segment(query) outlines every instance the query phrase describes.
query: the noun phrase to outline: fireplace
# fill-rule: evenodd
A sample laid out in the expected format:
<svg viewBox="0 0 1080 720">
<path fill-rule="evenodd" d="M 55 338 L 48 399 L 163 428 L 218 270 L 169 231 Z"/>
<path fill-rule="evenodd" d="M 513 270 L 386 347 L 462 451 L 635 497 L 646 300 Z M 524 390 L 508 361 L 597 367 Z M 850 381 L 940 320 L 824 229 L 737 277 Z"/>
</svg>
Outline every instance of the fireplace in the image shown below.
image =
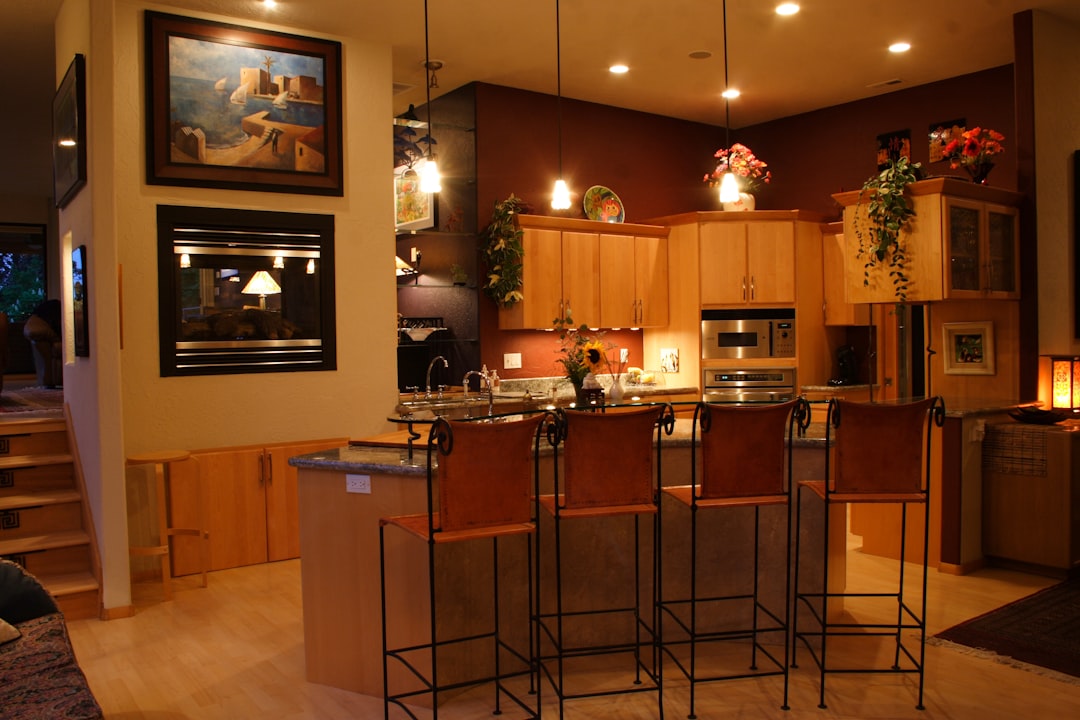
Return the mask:
<svg viewBox="0 0 1080 720">
<path fill-rule="evenodd" d="M 335 218 L 329 215 L 170 206 L 158 206 L 158 247 L 160 370 L 162 376 L 336 370 L 333 243 Z"/>
</svg>

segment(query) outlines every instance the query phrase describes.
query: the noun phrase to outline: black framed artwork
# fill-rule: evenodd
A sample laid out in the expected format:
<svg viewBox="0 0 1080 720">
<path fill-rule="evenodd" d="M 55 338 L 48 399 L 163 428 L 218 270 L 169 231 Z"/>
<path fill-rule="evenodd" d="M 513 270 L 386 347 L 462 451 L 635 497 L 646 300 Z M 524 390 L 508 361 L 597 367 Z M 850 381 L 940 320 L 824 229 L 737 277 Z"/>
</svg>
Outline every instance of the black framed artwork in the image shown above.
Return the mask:
<svg viewBox="0 0 1080 720">
<path fill-rule="evenodd" d="M 147 99 L 147 183 L 156 184 L 343 196 L 341 43 L 148 11 L 145 16 Z"/>
<path fill-rule="evenodd" d="M 55 207 L 64 208 L 86 183 L 87 176 L 86 119 L 86 72 L 84 55 L 77 53 L 68 68 L 53 100 L 53 166 Z"/>
<path fill-rule="evenodd" d="M 81 245 L 72 250 L 72 288 L 74 345 L 75 355 L 81 357 L 89 357 L 89 327 L 88 310 L 87 251 L 85 246 Z"/>
</svg>

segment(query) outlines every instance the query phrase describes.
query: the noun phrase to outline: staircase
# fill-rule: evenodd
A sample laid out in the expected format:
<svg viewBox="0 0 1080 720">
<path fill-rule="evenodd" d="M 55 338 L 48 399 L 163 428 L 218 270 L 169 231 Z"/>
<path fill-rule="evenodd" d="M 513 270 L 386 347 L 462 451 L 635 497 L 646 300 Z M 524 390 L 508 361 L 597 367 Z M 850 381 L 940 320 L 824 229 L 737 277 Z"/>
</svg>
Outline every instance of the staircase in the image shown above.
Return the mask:
<svg viewBox="0 0 1080 720">
<path fill-rule="evenodd" d="M 100 587 L 96 547 L 91 516 L 85 502 L 85 494 L 76 459 L 71 450 L 68 423 L 64 418 L 0 420 L 0 556 L 18 563 L 38 578 L 51 593 L 68 619 L 97 617 L 100 609 Z"/>
</svg>

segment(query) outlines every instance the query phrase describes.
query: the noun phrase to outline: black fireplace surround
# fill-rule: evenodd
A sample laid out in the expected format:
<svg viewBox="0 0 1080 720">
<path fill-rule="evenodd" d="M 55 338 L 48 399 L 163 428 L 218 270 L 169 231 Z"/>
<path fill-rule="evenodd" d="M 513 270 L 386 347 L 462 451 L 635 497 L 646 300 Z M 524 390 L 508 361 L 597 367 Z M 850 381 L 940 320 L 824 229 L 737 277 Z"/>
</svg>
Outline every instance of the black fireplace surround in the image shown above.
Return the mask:
<svg viewBox="0 0 1080 720">
<path fill-rule="evenodd" d="M 159 205 L 157 210 L 158 242 L 160 373 L 165 376 L 336 370 L 334 263 L 334 216 L 326 215 Z"/>
</svg>

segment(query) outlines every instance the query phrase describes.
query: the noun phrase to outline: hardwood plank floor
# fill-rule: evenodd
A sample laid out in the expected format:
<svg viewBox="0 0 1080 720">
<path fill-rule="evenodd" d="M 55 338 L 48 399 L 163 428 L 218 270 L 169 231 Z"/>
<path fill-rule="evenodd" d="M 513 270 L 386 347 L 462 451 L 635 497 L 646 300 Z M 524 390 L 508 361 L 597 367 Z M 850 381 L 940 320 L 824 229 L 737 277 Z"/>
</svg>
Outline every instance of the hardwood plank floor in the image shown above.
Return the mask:
<svg viewBox="0 0 1080 720">
<path fill-rule="evenodd" d="M 287 561 L 211 573 L 208 589 L 199 589 L 197 576 L 176 580 L 174 601 L 162 602 L 158 582 L 135 585 L 135 616 L 111 621 L 77 620 L 68 623 L 76 653 L 92 687 L 109 720 L 234 720 L 248 718 L 372 719 L 384 717 L 381 700 L 305 682 L 299 561 Z M 828 679 L 827 710 L 818 709 L 816 677 L 809 662 L 791 671 L 791 712 L 779 710 L 779 677 L 699 686 L 697 706 L 699 718 L 853 718 L 992 719 L 1080 717 L 1080 686 L 940 646 L 927 646 L 926 711 L 915 710 L 914 678 L 903 676 L 833 676 Z M 997 569 L 960 577 L 930 572 L 930 634 L 1053 584 L 1054 580 Z M 649 694 L 568 702 L 566 717 L 632 720 L 657 717 L 655 698 Z M 449 720 L 490 717 L 489 691 L 482 689 L 463 694 L 439 710 Z M 885 580 L 889 562 L 854 551 L 849 553 L 849 579 L 872 583 Z M 666 684 L 665 717 L 686 717 L 686 683 L 669 669 Z M 545 712 L 554 699 L 545 685 Z M 507 709 L 504 718 L 521 717 Z"/>
</svg>

